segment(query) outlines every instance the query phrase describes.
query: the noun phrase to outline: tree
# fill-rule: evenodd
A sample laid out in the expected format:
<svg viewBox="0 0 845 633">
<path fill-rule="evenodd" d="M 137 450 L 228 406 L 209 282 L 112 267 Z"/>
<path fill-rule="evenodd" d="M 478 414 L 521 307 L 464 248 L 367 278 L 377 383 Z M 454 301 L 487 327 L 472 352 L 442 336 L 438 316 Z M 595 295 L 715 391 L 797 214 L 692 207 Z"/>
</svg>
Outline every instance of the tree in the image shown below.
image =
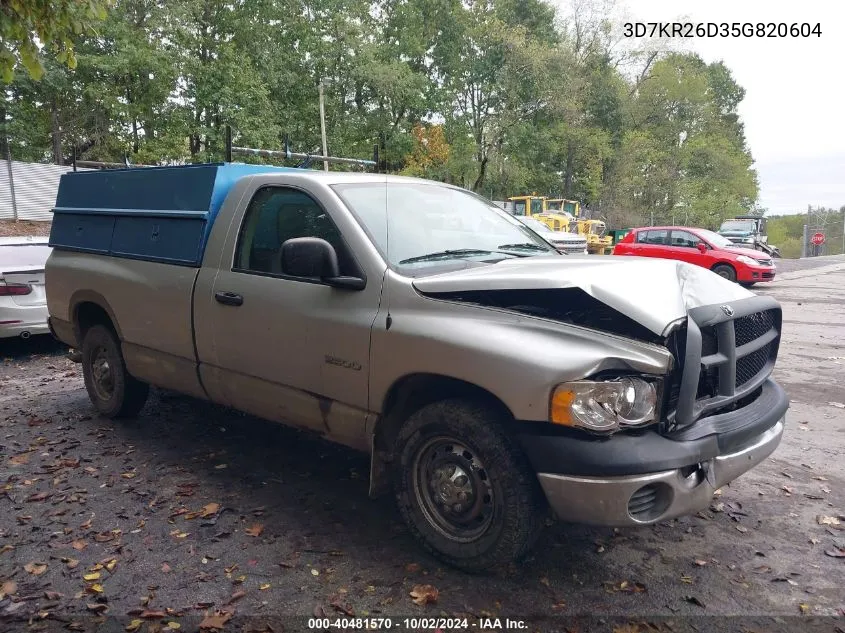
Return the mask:
<svg viewBox="0 0 845 633">
<path fill-rule="evenodd" d="M 7 85 L 12 81 L 16 67 L 21 64 L 34 79 L 40 79 L 45 72 L 39 49 L 41 45 L 61 63 L 71 68 L 77 67 L 74 46 L 75 38 L 84 33 L 93 31 L 97 23 L 106 17 L 107 9 L 113 4 L 113 0 L 87 0 L 83 2 L 76 0 L 10 0 L 0 3 L 0 74 Z"/>
</svg>

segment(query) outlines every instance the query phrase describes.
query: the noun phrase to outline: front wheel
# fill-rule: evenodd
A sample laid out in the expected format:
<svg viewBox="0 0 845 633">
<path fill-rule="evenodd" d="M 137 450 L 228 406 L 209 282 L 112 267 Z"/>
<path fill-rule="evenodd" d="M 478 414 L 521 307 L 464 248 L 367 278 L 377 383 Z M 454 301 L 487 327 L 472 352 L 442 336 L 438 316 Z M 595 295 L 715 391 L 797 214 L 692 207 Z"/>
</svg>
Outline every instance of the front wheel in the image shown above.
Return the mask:
<svg viewBox="0 0 845 633">
<path fill-rule="evenodd" d="M 463 399 L 450 399 L 428 405 L 413 414 L 401 429 L 396 445 L 397 467 L 395 482 L 399 509 L 414 536 L 433 554 L 448 564 L 470 572 L 480 572 L 518 560 L 530 550 L 542 526 L 546 504 L 535 475 L 524 456 L 502 427 L 503 416 L 495 409 Z"/>
<path fill-rule="evenodd" d="M 740 285 L 744 287 L 745 288 L 750 288 L 754 286 L 755 286 L 756 282 L 752 282 L 740 282 Z"/>
<path fill-rule="evenodd" d="M 82 347 L 82 363 L 84 382 L 91 401 L 100 414 L 109 418 L 132 417 L 138 414 L 144 405 L 149 394 L 149 386 L 133 377 L 127 372 L 119 341 L 114 331 L 103 325 L 95 325 L 85 332 Z"/>
<path fill-rule="evenodd" d="M 718 264 L 711 270 L 718 275 L 732 282 L 736 282 L 736 273 L 735 269 L 731 266 L 726 264 Z"/>
</svg>

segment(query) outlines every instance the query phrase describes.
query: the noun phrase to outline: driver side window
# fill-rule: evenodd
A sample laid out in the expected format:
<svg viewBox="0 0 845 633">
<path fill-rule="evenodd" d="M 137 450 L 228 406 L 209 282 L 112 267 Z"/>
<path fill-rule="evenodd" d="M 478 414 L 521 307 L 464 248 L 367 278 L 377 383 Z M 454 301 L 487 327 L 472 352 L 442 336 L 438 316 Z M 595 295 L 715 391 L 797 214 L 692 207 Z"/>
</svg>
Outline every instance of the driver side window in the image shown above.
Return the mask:
<svg viewBox="0 0 845 633">
<path fill-rule="evenodd" d="M 697 248 L 698 243 L 703 241 L 692 233 L 685 231 L 672 231 L 671 238 L 671 246 L 676 247 Z"/>
<path fill-rule="evenodd" d="M 234 270 L 249 273 L 281 275 L 281 246 L 286 240 L 301 237 L 316 237 L 328 241 L 337 252 L 341 275 L 356 276 L 357 268 L 339 231 L 325 210 L 310 196 L 302 191 L 286 187 L 263 187 L 255 193 L 246 211 L 239 238 L 236 252 Z"/>
</svg>

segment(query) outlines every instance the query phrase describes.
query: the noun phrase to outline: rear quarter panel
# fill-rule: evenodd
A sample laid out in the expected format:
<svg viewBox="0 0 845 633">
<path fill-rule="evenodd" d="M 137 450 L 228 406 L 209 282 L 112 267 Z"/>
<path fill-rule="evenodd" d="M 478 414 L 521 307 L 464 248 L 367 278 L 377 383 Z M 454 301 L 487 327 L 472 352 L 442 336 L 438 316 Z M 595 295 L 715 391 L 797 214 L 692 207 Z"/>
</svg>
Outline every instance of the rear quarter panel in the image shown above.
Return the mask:
<svg viewBox="0 0 845 633">
<path fill-rule="evenodd" d="M 109 314 L 122 344 L 127 367 L 131 375 L 150 383 L 204 398 L 204 393 L 197 379 L 191 317 L 191 301 L 197 268 L 55 249 L 48 260 L 46 272 L 47 304 L 51 317 L 76 325 L 78 307 L 87 301 L 97 304 Z"/>
</svg>

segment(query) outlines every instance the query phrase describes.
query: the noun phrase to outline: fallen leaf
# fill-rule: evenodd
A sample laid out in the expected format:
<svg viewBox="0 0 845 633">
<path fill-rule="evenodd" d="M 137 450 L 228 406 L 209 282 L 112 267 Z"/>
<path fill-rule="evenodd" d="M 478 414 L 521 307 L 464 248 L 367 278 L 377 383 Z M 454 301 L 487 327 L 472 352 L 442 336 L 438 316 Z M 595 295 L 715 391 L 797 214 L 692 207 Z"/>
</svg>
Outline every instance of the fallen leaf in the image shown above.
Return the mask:
<svg viewBox="0 0 845 633">
<path fill-rule="evenodd" d="M 695 596 L 683 596 L 683 599 L 687 602 L 705 609 L 706 605 Z"/>
<path fill-rule="evenodd" d="M 12 545 L 7 544 L 0 547 L 0 554 L 3 554 L 9 551 L 11 551 L 15 549 Z"/>
<path fill-rule="evenodd" d="M 93 573 L 85 574 L 82 578 L 86 581 L 95 581 L 100 579 L 100 574 L 99 572 L 95 572 Z"/>
<path fill-rule="evenodd" d="M 85 625 L 81 622 L 75 621 L 71 621 L 67 626 L 68 629 L 72 631 L 85 631 L 86 629 Z"/>
<path fill-rule="evenodd" d="M 126 626 L 125 630 L 131 633 L 138 630 L 141 626 L 143 624 L 143 620 L 139 619 L 134 619 Z"/>
<path fill-rule="evenodd" d="M 100 603 L 95 603 L 93 604 L 86 604 L 86 608 L 90 611 L 100 614 L 106 613 L 108 610 L 108 605 Z"/>
<path fill-rule="evenodd" d="M 259 586 L 260 591 L 261 590 L 266 590 L 272 587 L 270 583 L 264 583 Z"/>
<path fill-rule="evenodd" d="M 708 561 L 701 559 L 695 559 L 694 561 L 694 565 L 701 567 L 708 565 Z"/>
<path fill-rule="evenodd" d="M 199 515 L 203 518 L 208 518 L 214 515 L 219 511 L 220 507 L 218 503 L 210 503 L 205 505 Z"/>
<path fill-rule="evenodd" d="M 408 563 L 405 567 L 405 571 L 409 573 L 416 573 L 420 571 L 421 570 L 421 566 L 417 563 Z"/>
<path fill-rule="evenodd" d="M 56 591 L 45 591 L 45 599 L 53 601 L 60 600 L 65 595 L 61 593 Z"/>
<path fill-rule="evenodd" d="M 227 622 L 231 619 L 232 614 L 225 612 L 217 612 L 215 615 L 207 616 L 200 622 L 199 627 L 202 630 L 207 630 L 211 629 L 216 630 L 222 630 Z"/>
<path fill-rule="evenodd" d="M 710 510 L 714 512 L 719 513 L 724 511 L 725 505 L 723 502 L 719 502 L 711 504 L 710 509 Z"/>
<path fill-rule="evenodd" d="M 80 527 L 80 529 L 90 529 L 92 524 L 92 521 L 93 517 L 90 518 L 78 527 Z"/>
<path fill-rule="evenodd" d="M 431 585 L 415 585 L 409 594 L 415 604 L 423 606 L 429 603 L 436 603 L 439 595 L 438 589 Z"/>
<path fill-rule="evenodd" d="M 245 591 L 241 590 L 241 591 L 234 592 L 227 602 L 224 604 L 229 605 L 241 599 L 246 595 Z"/>
<path fill-rule="evenodd" d="M 223 464 L 219 464 L 214 467 L 214 468 L 219 470 L 226 469 L 228 465 L 224 463 Z"/>
<path fill-rule="evenodd" d="M 354 616 L 355 612 L 351 605 L 347 603 L 343 602 L 340 596 L 333 596 L 329 604 L 336 610 L 350 617 Z"/>
<path fill-rule="evenodd" d="M 19 465 L 26 465 L 29 459 L 30 453 L 20 453 L 22 454 L 15 455 L 9 458 L 9 460 L 12 464 Z"/>
<path fill-rule="evenodd" d="M 35 562 L 31 562 L 24 565 L 24 569 L 29 573 L 37 576 L 43 574 L 48 568 L 47 564 Z"/>
<path fill-rule="evenodd" d="M 85 541 L 79 539 L 72 541 L 71 545 L 75 550 L 80 551 L 84 550 L 88 545 L 89 544 Z"/>
<path fill-rule="evenodd" d="M 181 628 L 181 626 L 178 622 L 174 621 L 168 621 L 165 627 L 171 630 L 177 630 Z"/>
<path fill-rule="evenodd" d="M 46 500 L 51 494 L 44 492 L 40 492 L 38 493 L 34 493 L 28 497 L 27 497 L 25 501 L 30 502 L 40 502 Z"/>
<path fill-rule="evenodd" d="M 143 619 L 160 619 L 166 617 L 166 612 L 159 610 L 143 610 L 139 617 Z"/>
<path fill-rule="evenodd" d="M 693 579 L 691 576 L 687 575 L 682 575 L 680 578 L 681 582 L 685 583 L 686 584 L 693 584 Z"/>
<path fill-rule="evenodd" d="M 821 541 L 820 540 L 815 538 L 810 538 L 808 542 L 812 545 L 816 545 L 817 544 Z"/>
<path fill-rule="evenodd" d="M 248 536 L 256 537 L 260 536 L 263 532 L 264 528 L 262 524 L 254 524 L 254 525 L 246 529 L 245 532 Z"/>
<path fill-rule="evenodd" d="M 828 404 L 837 408 L 845 409 L 845 403 L 837 402 L 828 402 Z"/>
<path fill-rule="evenodd" d="M 100 584 L 95 583 L 95 584 L 90 585 L 89 589 L 93 592 L 96 593 L 103 593 L 104 589 L 102 585 Z"/>
<path fill-rule="evenodd" d="M 830 549 L 823 552 L 828 556 L 836 558 L 845 558 L 845 548 L 839 547 L 834 546 L 834 547 Z"/>
<path fill-rule="evenodd" d="M 748 532 L 748 528 L 745 527 L 740 525 L 736 525 L 738 526 L 735 526 L 737 531 L 744 533 Z"/>
<path fill-rule="evenodd" d="M 319 570 L 312 568 L 311 570 L 311 574 L 315 576 L 319 576 Z"/>
<path fill-rule="evenodd" d="M 802 615 L 808 613 L 810 608 L 808 604 L 804 603 L 800 603 L 798 606 L 800 611 Z"/>
<path fill-rule="evenodd" d="M 110 559 L 105 564 L 106 568 L 110 573 L 113 572 L 116 566 L 117 560 L 115 559 Z"/>
<path fill-rule="evenodd" d="M 17 590 L 17 582 L 9 580 L 4 582 L 0 588 L 0 600 L 6 596 L 14 594 Z"/>
<path fill-rule="evenodd" d="M 782 488 L 781 489 L 789 495 L 793 494 L 793 489 L 788 486 L 784 485 L 780 487 Z"/>
<path fill-rule="evenodd" d="M 126 472 L 121 474 L 121 477 L 127 479 L 131 479 L 137 476 L 137 473 L 131 472 Z"/>
<path fill-rule="evenodd" d="M 840 526 L 840 521 L 836 516 L 831 516 L 817 515 L 817 522 L 819 525 L 832 526 Z"/>
<path fill-rule="evenodd" d="M 171 568 L 168 563 L 164 562 L 161 567 L 161 571 L 164 573 L 169 573 L 171 570 Z"/>
<path fill-rule="evenodd" d="M 65 563 L 68 569 L 75 569 L 79 564 L 79 560 L 71 558 L 62 558 L 61 560 Z"/>
</svg>

